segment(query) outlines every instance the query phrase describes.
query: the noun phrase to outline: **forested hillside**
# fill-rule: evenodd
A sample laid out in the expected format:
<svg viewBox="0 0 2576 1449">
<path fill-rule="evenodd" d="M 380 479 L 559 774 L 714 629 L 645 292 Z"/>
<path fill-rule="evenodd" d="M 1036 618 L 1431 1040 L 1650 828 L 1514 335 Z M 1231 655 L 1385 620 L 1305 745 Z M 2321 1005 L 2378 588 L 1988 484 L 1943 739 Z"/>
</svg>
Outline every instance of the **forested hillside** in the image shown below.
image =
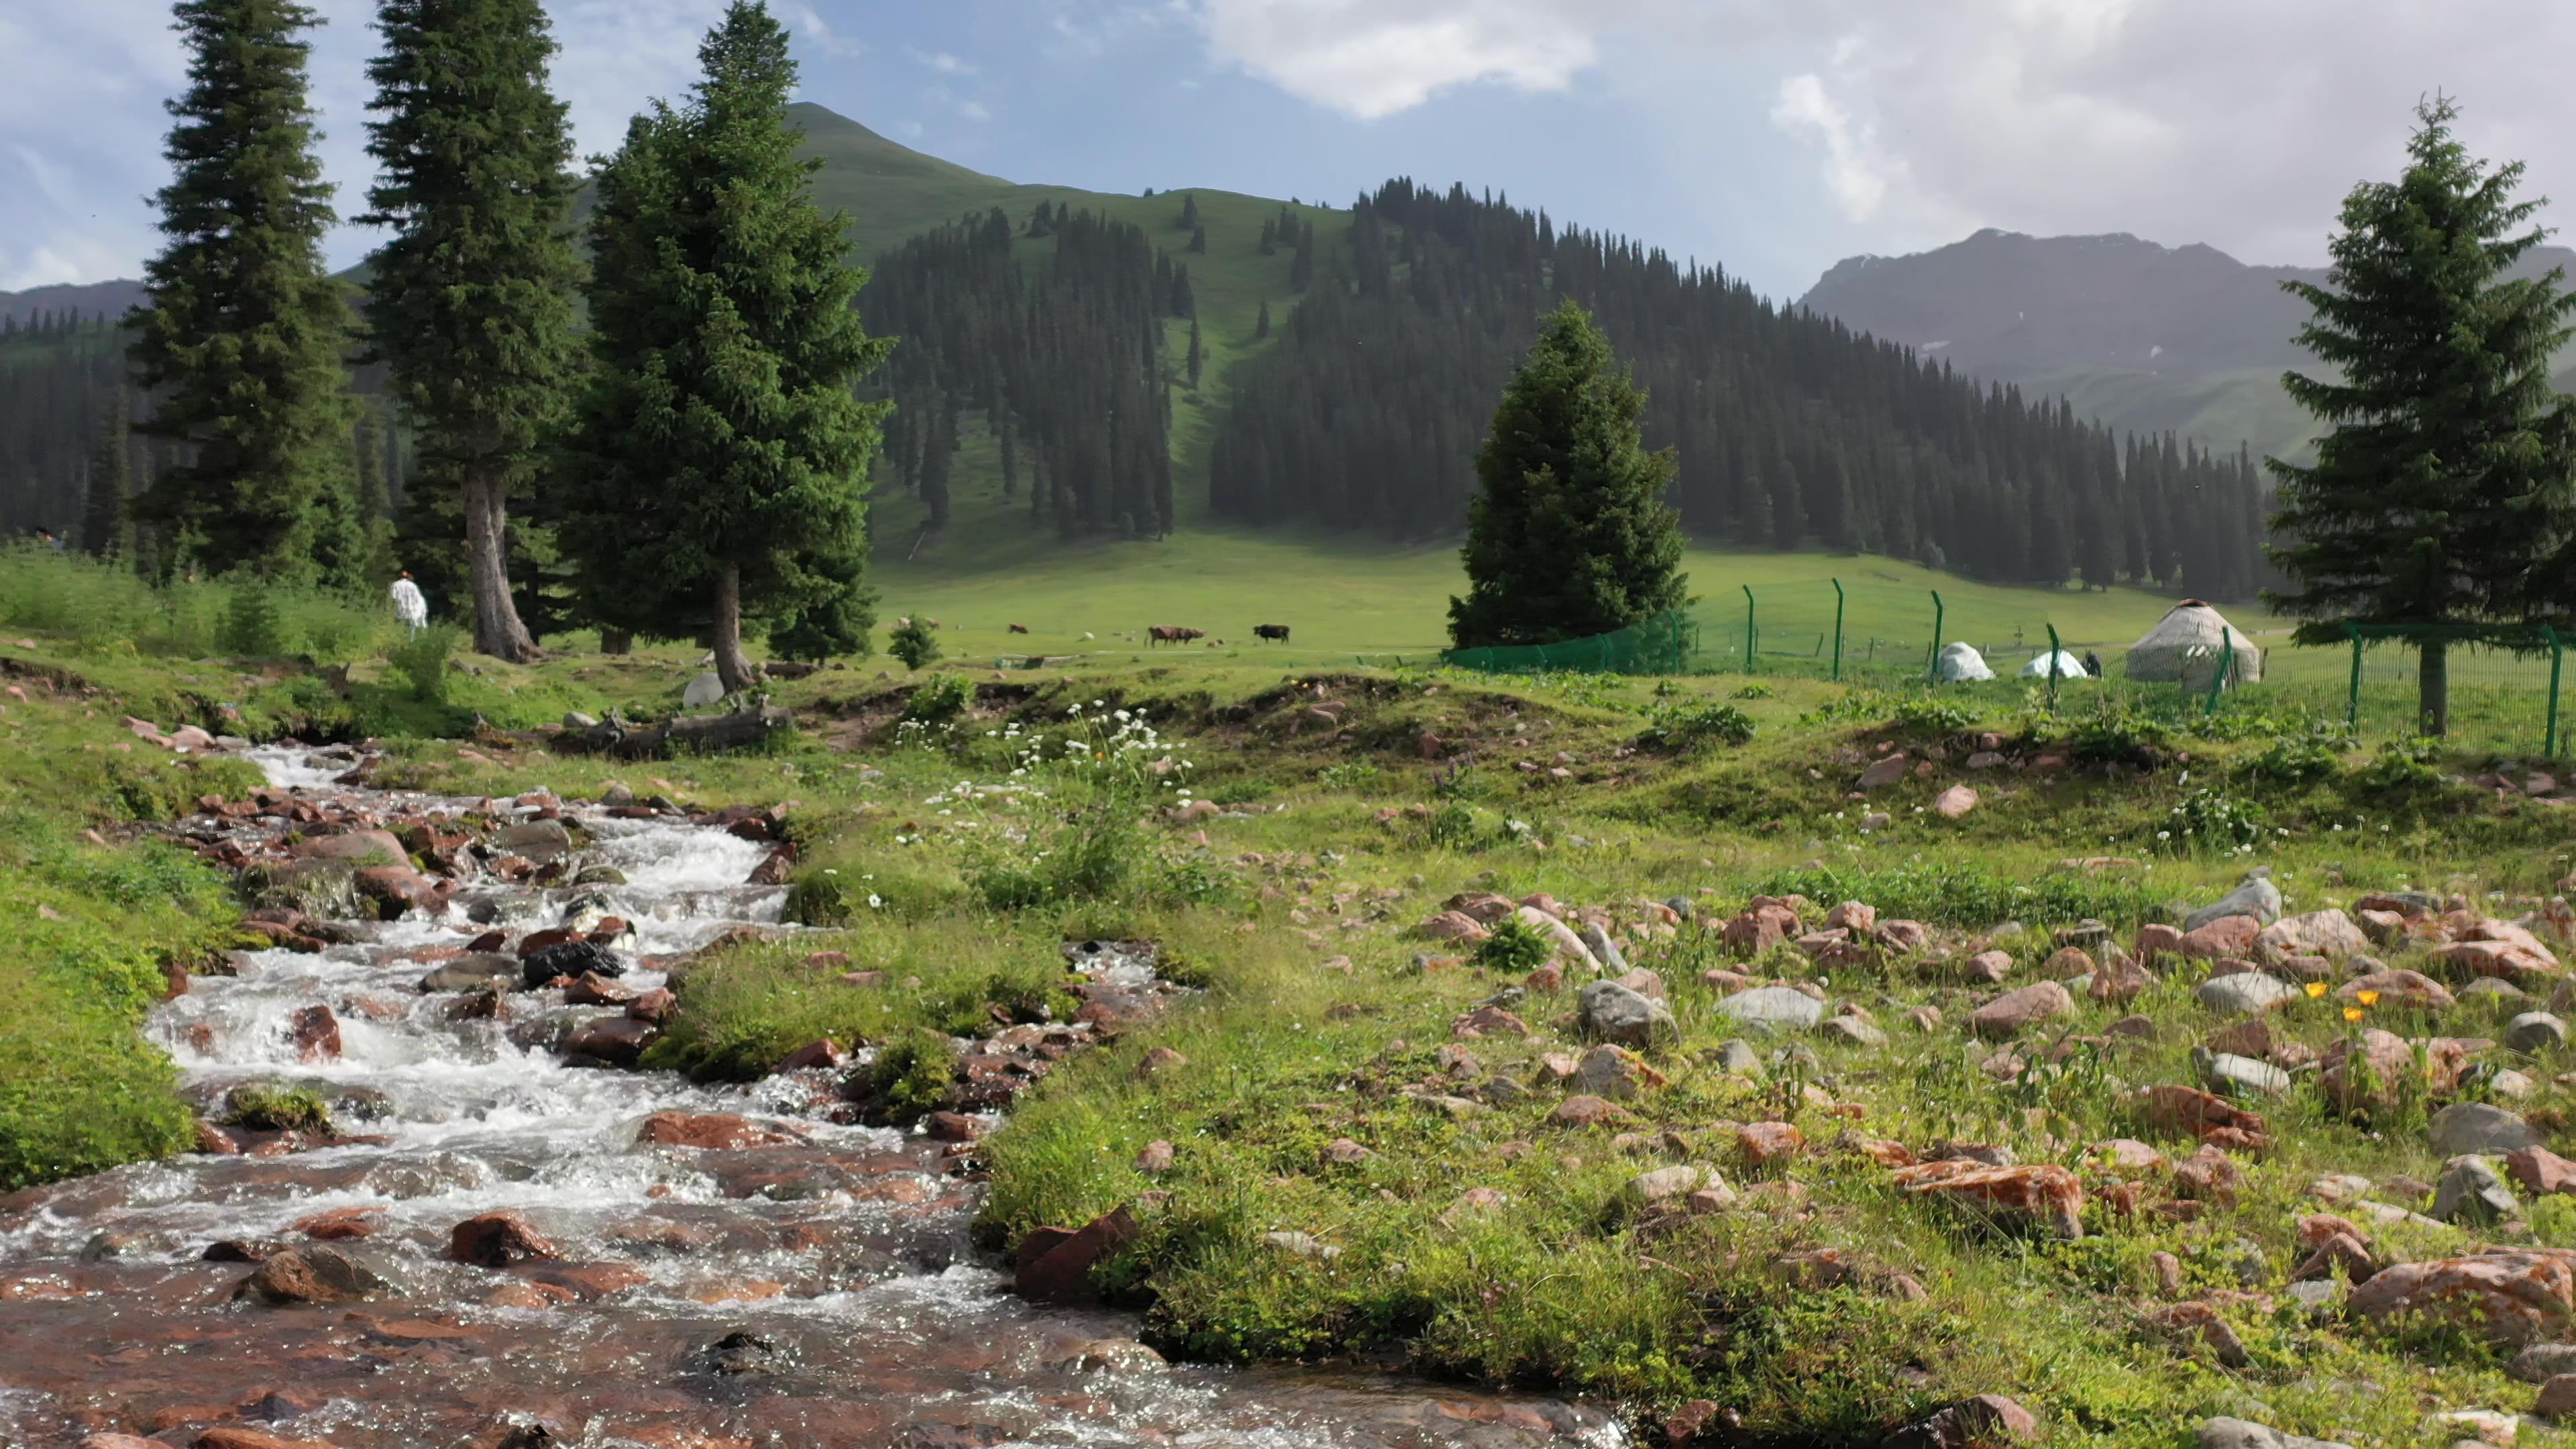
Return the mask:
<svg viewBox="0 0 2576 1449">
<path fill-rule="evenodd" d="M 902 340 L 872 389 L 893 400 L 875 523 L 879 554 L 935 560 L 953 519 L 977 524 L 949 548 L 961 563 L 996 538 L 1155 537 L 1212 518 L 1249 527 L 1316 525 L 1395 542 L 1446 538 L 1461 525 L 1474 453 L 1502 382 L 1545 311 L 1564 295 L 1591 306 L 1652 394 L 1649 441 L 1679 451 L 1675 504 L 1701 541 L 1764 549 L 1814 546 L 1880 552 L 2007 582 L 2134 580 L 2241 598 L 2258 579 L 2261 503 L 2247 458 L 2204 453 L 2169 436 L 2120 437 L 2051 396 L 1986 388 L 1803 310 L 1775 308 L 1718 269 L 1688 270 L 1642 244 L 1567 227 L 1503 203 L 1393 181 L 1349 211 L 1206 191 L 1123 197 L 1014 184 L 919 155 L 816 106 L 790 108 L 822 170 L 817 195 L 850 211 L 852 244 L 876 274 L 861 301 L 871 331 Z M 77 527 L 90 454 L 120 371 L 110 332 L 56 320 L 45 333 L 0 342 L 0 527 Z M 407 519 L 405 557 L 437 571 L 420 522 Z"/>
<path fill-rule="evenodd" d="M 2250 591 L 2260 566 L 2260 492 L 2253 462 L 2160 439 L 2120 438 L 2059 402 L 1976 385 L 1938 365 L 1803 311 L 1781 312 L 1717 269 L 1688 270 L 1640 244 L 1554 224 L 1544 214 L 1395 180 L 1358 206 L 1345 245 L 1324 257 L 1325 279 L 1289 321 L 1281 348 L 1230 377 L 1234 403 L 1212 461 L 1211 499 L 1219 515 L 1255 524 L 1300 520 L 1406 538 L 1442 534 L 1459 526 L 1472 482 L 1470 460 L 1500 387 L 1544 311 L 1565 296 L 1592 308 L 1651 393 L 1649 440 L 1679 452 L 1675 503 L 1696 536 L 1764 549 L 1819 544 L 1937 562 L 1981 578 L 2022 582 L 2146 578 L 2231 598 Z"/>
</svg>

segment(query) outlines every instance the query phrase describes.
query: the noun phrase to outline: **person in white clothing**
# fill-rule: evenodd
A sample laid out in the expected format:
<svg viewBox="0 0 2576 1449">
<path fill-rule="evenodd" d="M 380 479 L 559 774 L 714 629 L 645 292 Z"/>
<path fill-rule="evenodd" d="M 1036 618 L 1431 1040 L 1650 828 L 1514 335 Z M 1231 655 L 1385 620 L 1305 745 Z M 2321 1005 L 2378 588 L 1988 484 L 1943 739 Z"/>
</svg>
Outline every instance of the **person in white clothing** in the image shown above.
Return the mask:
<svg viewBox="0 0 2576 1449">
<path fill-rule="evenodd" d="M 423 594 L 406 570 L 391 587 L 390 596 L 397 618 L 415 638 L 425 626 L 427 621 L 427 606 Z"/>
</svg>

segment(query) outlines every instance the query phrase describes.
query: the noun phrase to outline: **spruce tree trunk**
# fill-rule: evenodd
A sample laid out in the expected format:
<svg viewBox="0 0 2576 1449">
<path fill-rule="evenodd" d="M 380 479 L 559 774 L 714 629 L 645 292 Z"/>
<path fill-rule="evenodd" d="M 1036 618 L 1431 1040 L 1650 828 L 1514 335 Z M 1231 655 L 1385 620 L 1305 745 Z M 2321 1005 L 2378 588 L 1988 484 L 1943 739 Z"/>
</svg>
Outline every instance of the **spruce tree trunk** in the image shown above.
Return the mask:
<svg viewBox="0 0 2576 1449">
<path fill-rule="evenodd" d="M 631 654 L 633 641 L 632 631 L 602 627 L 600 631 L 601 653 L 612 656 L 623 656 Z"/>
<path fill-rule="evenodd" d="M 464 486 L 471 580 L 475 611 L 475 648 L 479 653 L 517 663 L 529 663 L 537 657 L 536 644 L 516 612 L 507 574 L 505 493 L 500 480 L 478 469 L 467 472 Z"/>
<path fill-rule="evenodd" d="M 2448 702 L 2447 641 L 2427 639 L 2419 647 L 2419 708 L 2421 733 L 2430 737 L 2442 737 L 2447 734 Z"/>
<path fill-rule="evenodd" d="M 757 677 L 743 649 L 741 638 L 740 565 L 728 562 L 724 565 L 717 581 L 716 608 L 713 643 L 718 677 L 728 693 L 740 693 L 756 682 Z"/>
</svg>

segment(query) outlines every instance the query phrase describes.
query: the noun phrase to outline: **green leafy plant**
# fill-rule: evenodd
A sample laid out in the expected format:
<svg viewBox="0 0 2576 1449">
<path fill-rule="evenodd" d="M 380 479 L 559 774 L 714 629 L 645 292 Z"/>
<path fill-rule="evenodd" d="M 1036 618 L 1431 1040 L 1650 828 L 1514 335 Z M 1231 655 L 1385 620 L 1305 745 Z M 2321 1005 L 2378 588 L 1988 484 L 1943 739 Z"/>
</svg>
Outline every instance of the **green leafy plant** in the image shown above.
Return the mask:
<svg viewBox="0 0 2576 1449">
<path fill-rule="evenodd" d="M 936 1031 L 916 1027 L 879 1046 L 869 1062 L 851 1072 L 849 1086 L 856 1097 L 868 1104 L 868 1116 L 879 1125 L 908 1126 L 944 1103 L 954 1082 L 957 1054 L 952 1039 Z"/>
<path fill-rule="evenodd" d="M 888 639 L 887 652 L 905 664 L 908 669 L 918 670 L 942 657 L 940 646 L 933 631 L 919 615 L 913 615 L 900 620 Z"/>
<path fill-rule="evenodd" d="M 1928 694 L 1913 694 L 1899 698 L 1889 716 L 1888 725 L 1897 732 L 1918 735 L 1942 735 L 1959 733 L 1976 725 L 1983 716 L 1983 711 L 1972 705 L 1949 698 Z"/>
<path fill-rule="evenodd" d="M 2169 810 L 2154 836 L 2157 848 L 2172 854 L 2247 853 L 2266 831 L 2266 815 L 2260 806 L 2220 788 L 2205 786 L 2193 790 Z"/>
<path fill-rule="evenodd" d="M 2376 797 L 2417 795 L 2438 790 L 2446 783 L 2438 764 L 2441 754 L 2441 742 L 2431 738 L 2393 739 L 2383 743 L 2370 763 L 2354 773 L 2353 784 Z"/>
<path fill-rule="evenodd" d="M 2313 729 L 2279 736 L 2243 764 L 2242 773 L 2248 780 L 2281 785 L 2305 785 L 2332 778 L 2341 767 L 2341 753 L 2352 744 L 2348 737 L 2336 732 Z"/>
<path fill-rule="evenodd" d="M 464 639 L 464 631 L 452 625 L 442 624 L 427 627 L 386 650 L 387 664 L 405 681 L 411 698 L 426 703 L 444 705 L 448 700 L 452 655 Z"/>
<path fill-rule="evenodd" d="M 2090 706 L 2062 714 L 2058 741 L 2070 759 L 2081 765 L 2120 764 L 2145 767 L 2160 763 L 2171 734 L 2166 724 L 2120 701 L 2100 696 Z"/>
<path fill-rule="evenodd" d="M 929 677 L 916 686 L 906 703 L 905 717 L 908 721 L 924 724 L 938 724 L 953 721 L 973 706 L 976 697 L 973 682 L 962 674 L 940 673 Z M 934 641 L 931 657 L 936 658 L 936 646 Z"/>
<path fill-rule="evenodd" d="M 1329 788 L 1340 790 L 1358 789 L 1375 781 L 1383 772 L 1380 766 L 1370 761 L 1352 761 L 1327 766 L 1318 772 L 1317 781 Z"/>
<path fill-rule="evenodd" d="M 1487 939 L 1478 945 L 1475 956 L 1478 965 L 1494 971 L 1518 975 L 1530 972 L 1545 964 L 1554 954 L 1554 944 L 1535 927 L 1513 914 L 1495 922 Z"/>
<path fill-rule="evenodd" d="M 1731 704 L 1710 702 L 1694 705 L 1658 708 L 1639 742 L 1665 750 L 1684 750 L 1713 740 L 1740 747 L 1754 737 L 1755 724 L 1745 712 Z"/>
<path fill-rule="evenodd" d="M 1759 700 L 1773 698 L 1774 692 L 1769 685 L 1755 681 L 1733 691 L 1729 697 L 1736 700 Z"/>
</svg>

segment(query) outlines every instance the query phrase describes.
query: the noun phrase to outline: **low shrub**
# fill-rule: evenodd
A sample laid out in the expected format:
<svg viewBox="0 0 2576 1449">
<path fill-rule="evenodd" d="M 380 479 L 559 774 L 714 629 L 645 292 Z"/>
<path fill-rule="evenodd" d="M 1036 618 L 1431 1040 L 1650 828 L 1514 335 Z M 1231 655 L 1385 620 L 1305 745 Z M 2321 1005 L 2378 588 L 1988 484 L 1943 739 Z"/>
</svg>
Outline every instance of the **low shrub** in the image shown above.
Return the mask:
<svg viewBox="0 0 2576 1449">
<path fill-rule="evenodd" d="M 942 673 L 930 676 L 916 686 L 906 703 L 905 720 L 925 725 L 951 723 L 972 708 L 976 697 L 974 683 L 962 674 Z"/>
<path fill-rule="evenodd" d="M 1639 738 L 1641 744 L 1665 750 L 1686 750 L 1713 740 L 1740 747 L 1754 738 L 1756 723 L 1742 710 L 1731 704 L 1711 702 L 1684 706 L 1659 706 Z"/>
<path fill-rule="evenodd" d="M 869 1118 L 878 1125 L 908 1126 L 942 1105 L 951 1089 L 956 1069 L 956 1048 L 950 1038 L 934 1030 L 915 1028 L 879 1047 L 868 1063 L 850 1072 L 850 1091 L 867 1105 Z"/>
<path fill-rule="evenodd" d="M 1501 973 L 1523 975 L 1545 964 L 1555 953 L 1554 943 L 1537 929 L 1516 915 L 1503 917 L 1495 923 L 1488 938 L 1478 945 L 1474 958 L 1480 967 Z"/>
<path fill-rule="evenodd" d="M 226 1095 L 225 1106 L 230 1124 L 256 1131 L 290 1131 L 328 1134 L 335 1129 L 327 1101 L 315 1089 L 271 1084 L 252 1084 L 234 1088 Z"/>
</svg>

